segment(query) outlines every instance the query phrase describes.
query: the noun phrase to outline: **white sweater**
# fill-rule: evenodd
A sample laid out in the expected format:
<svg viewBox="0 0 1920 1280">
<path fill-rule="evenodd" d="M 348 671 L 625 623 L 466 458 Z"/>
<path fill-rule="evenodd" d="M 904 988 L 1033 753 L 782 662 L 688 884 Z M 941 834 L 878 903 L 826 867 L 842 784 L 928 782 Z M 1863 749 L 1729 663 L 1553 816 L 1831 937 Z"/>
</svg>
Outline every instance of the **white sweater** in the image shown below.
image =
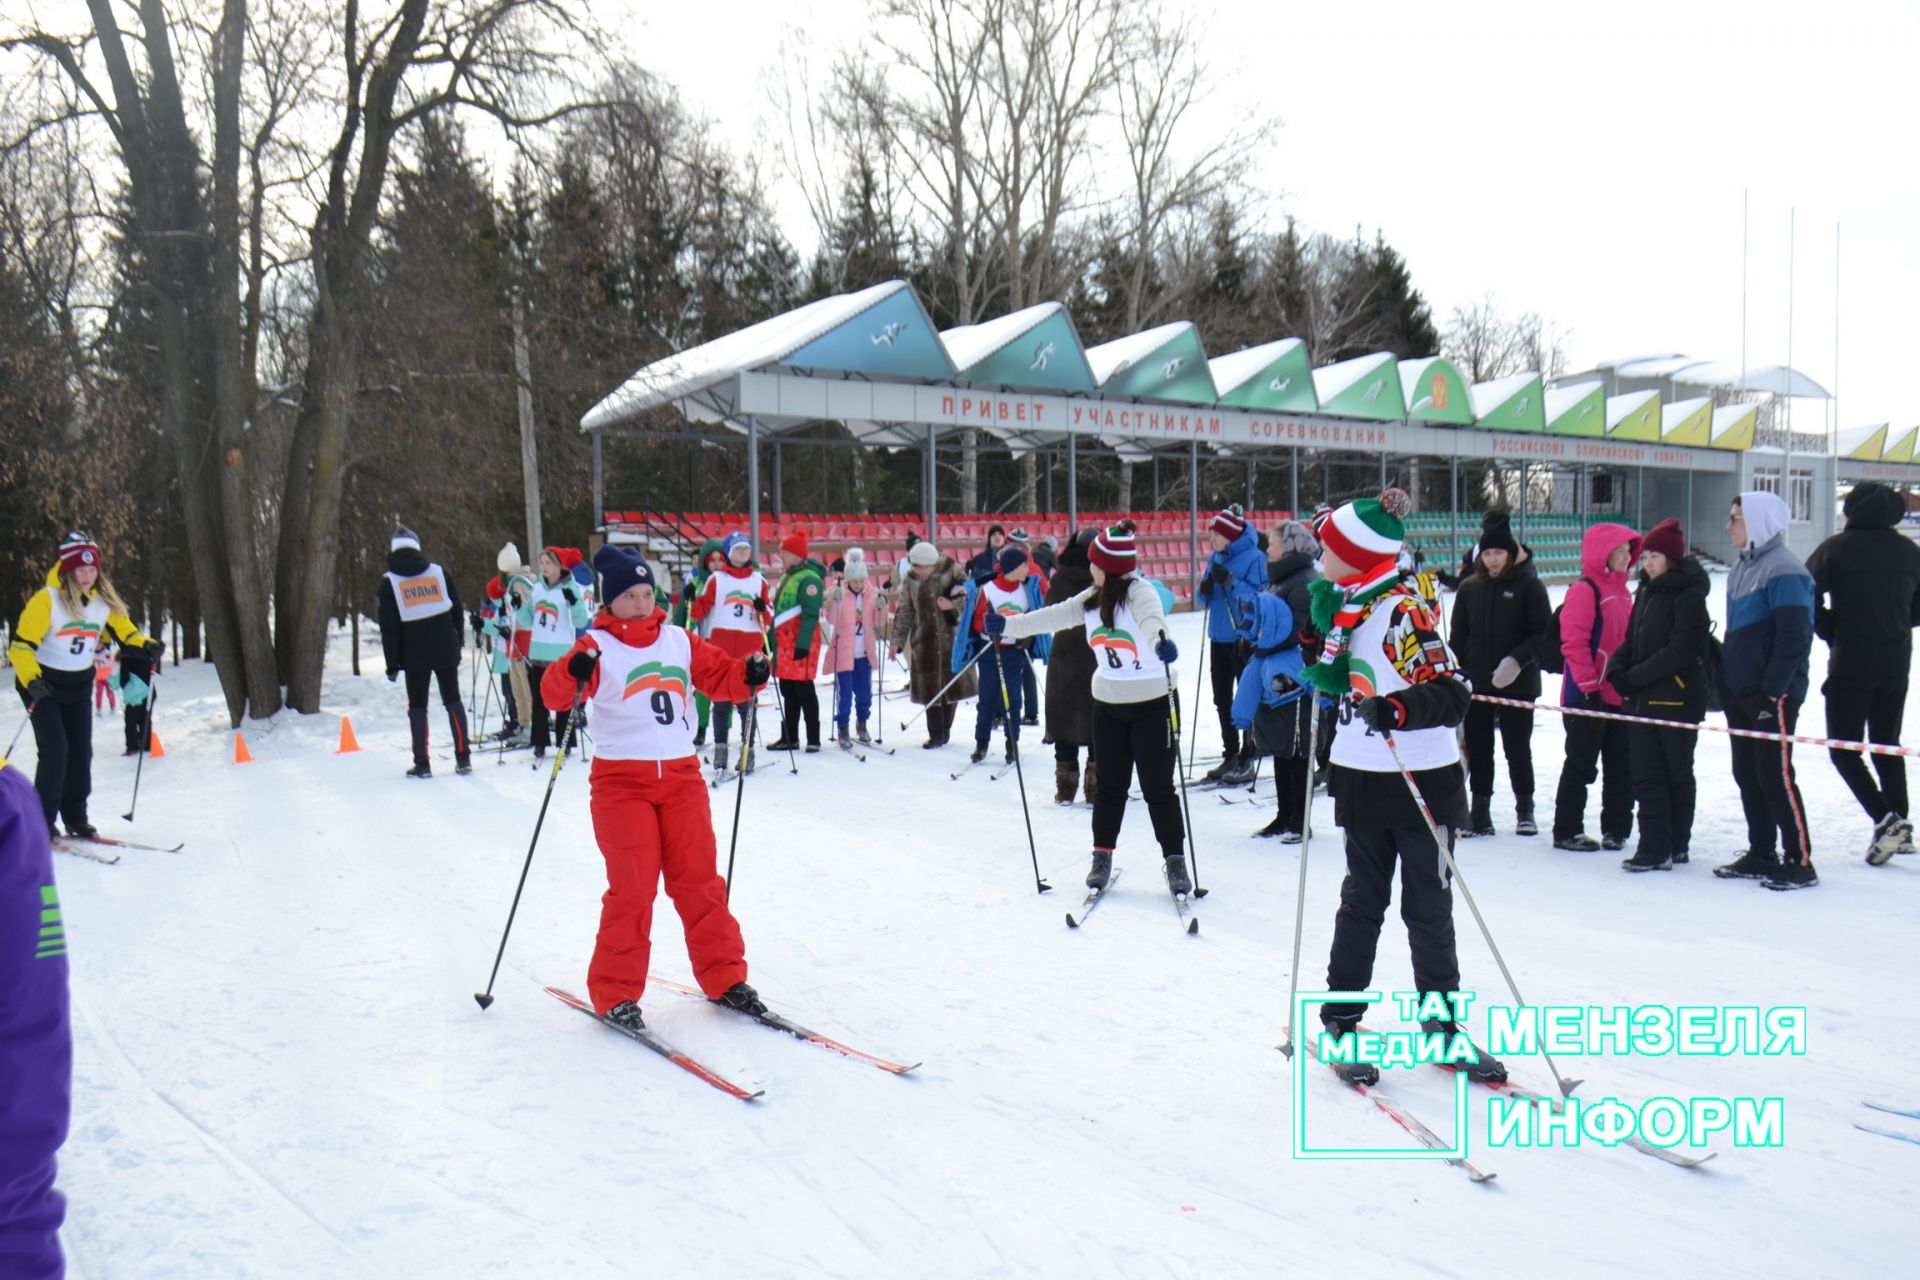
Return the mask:
<svg viewBox="0 0 1920 1280">
<path fill-rule="evenodd" d="M 1068 599 L 1032 612 L 1009 616 L 1005 632 L 1007 638 L 1016 639 L 1084 626 L 1088 609 L 1095 604 L 1097 589 L 1090 587 Z M 1128 579 L 1127 606 L 1151 643 L 1156 643 L 1164 632 L 1166 623 L 1158 591 L 1142 579 L 1135 577 Z M 1097 669 L 1092 681 L 1092 694 L 1097 701 L 1112 703 L 1133 703 L 1149 701 L 1166 695 L 1167 689 L 1147 680 L 1113 680 Z"/>
</svg>

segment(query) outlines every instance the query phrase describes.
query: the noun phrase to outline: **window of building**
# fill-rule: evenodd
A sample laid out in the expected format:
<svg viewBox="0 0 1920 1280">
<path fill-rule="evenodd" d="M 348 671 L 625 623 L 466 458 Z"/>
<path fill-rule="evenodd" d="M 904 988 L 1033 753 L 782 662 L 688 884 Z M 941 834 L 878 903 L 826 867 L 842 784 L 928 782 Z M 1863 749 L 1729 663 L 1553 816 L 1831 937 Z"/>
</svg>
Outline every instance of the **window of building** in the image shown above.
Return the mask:
<svg viewBox="0 0 1920 1280">
<path fill-rule="evenodd" d="M 1812 516 L 1814 485 L 1814 473 L 1812 469 L 1795 467 L 1790 473 L 1787 497 L 1792 523 L 1810 523 Z"/>
</svg>

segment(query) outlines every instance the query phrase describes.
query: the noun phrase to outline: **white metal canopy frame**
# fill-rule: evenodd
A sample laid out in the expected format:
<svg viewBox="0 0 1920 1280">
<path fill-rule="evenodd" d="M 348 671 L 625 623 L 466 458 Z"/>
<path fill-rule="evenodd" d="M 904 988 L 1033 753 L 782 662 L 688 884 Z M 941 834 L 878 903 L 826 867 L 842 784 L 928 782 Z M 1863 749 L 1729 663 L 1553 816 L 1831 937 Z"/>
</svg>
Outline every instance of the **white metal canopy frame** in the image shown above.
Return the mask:
<svg viewBox="0 0 1920 1280">
<path fill-rule="evenodd" d="M 1044 303 L 994 320 L 940 332 L 909 283 L 893 281 L 848 294 L 827 297 L 643 367 L 582 417 L 581 428 L 593 435 L 595 518 L 603 512 L 602 436 L 631 430 L 642 413 L 670 405 L 692 423 L 712 424 L 747 437 L 750 537 L 760 528 L 759 442 L 829 421 L 844 424 L 859 445 L 923 450 L 929 537 L 935 525 L 934 456 L 941 439 L 969 429 L 985 430 L 1017 454 L 1066 446 L 1068 510 L 1077 519 L 1076 445 L 1092 437 L 1134 461 L 1183 446 L 1191 459 L 1190 500 L 1197 521 L 1197 465 L 1202 444 L 1224 457 L 1280 448 L 1355 451 L 1386 456 L 1510 460 L 1515 463 L 1735 473 L 1743 444 L 1737 432 L 1691 431 L 1685 444 L 1664 440 L 1658 396 L 1581 397 L 1543 389 L 1537 373 L 1469 387 L 1449 362 L 1438 359 L 1399 361 L 1383 352 L 1312 369 L 1304 344 L 1289 338 L 1209 360 L 1193 325 L 1180 321 L 1087 349 L 1061 303 Z"/>
</svg>

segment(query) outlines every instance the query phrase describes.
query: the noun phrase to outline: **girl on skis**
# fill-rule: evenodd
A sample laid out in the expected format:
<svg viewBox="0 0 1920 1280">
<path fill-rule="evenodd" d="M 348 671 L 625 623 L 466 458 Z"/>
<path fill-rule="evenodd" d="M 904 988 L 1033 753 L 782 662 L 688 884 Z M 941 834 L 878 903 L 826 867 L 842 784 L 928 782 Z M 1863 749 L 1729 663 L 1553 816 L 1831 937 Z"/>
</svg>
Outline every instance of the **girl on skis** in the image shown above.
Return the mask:
<svg viewBox="0 0 1920 1280">
<path fill-rule="evenodd" d="M 568 653 L 578 634 L 587 627 L 590 616 L 581 590 L 567 570 L 562 548 L 549 546 L 539 556 L 540 580 L 534 584 L 516 615 L 517 625 L 528 633 L 528 674 L 531 684 L 540 685 L 551 664 Z M 550 740 L 549 708 L 543 698 L 534 698 L 532 740 L 535 761 L 542 759 Z M 563 722 L 557 726 L 560 735 L 564 735 L 568 726 Z"/>
<path fill-rule="evenodd" d="M 590 772 L 590 807 L 595 836 L 607 865 L 608 883 L 587 984 L 595 1012 L 633 1030 L 644 1026 L 639 1005 L 648 977 L 651 922 L 657 887 L 663 882 L 681 918 L 696 980 L 709 999 L 750 1015 L 766 1012 L 748 977 L 742 934 L 726 903 L 726 885 L 719 872 L 708 790 L 693 743 L 690 700 L 697 689 L 718 703 L 745 703 L 770 676 L 770 662 L 761 651 L 738 659 L 668 621 L 656 606 L 653 573 L 643 558 L 610 543 L 593 557 L 607 604 L 565 654 L 548 666 L 539 686 L 545 708 L 557 713 L 591 707 L 596 749 Z"/>
<path fill-rule="evenodd" d="M 730 532 L 718 545 L 719 554 L 690 609 L 691 618 L 700 626 L 702 637 L 733 658 L 766 651 L 765 628 L 772 612 L 772 588 L 753 560 L 752 543 L 743 531 Z M 722 702 L 712 707 L 714 744 L 713 765 L 716 772 L 726 769 L 727 747 L 734 711 L 739 711 L 744 729 L 747 705 Z M 750 758 L 753 744 L 743 743 Z"/>
<path fill-rule="evenodd" d="M 1011 617 L 993 611 L 984 615 L 987 635 L 1015 639 L 1083 626 L 1097 661 L 1091 687 L 1094 699 L 1093 757 L 1099 761 L 1100 783 L 1094 800 L 1092 862 L 1086 881 L 1089 888 L 1104 888 L 1108 884 L 1129 790 L 1136 767 L 1163 858 L 1163 870 L 1172 893 L 1183 896 L 1193 891 L 1183 847 L 1185 835 L 1174 777 L 1176 763 L 1171 726 L 1171 667 L 1179 652 L 1167 634 L 1161 598 L 1152 585 L 1138 577 L 1133 522 L 1124 521 L 1097 536 L 1087 554 L 1094 585 L 1059 603 Z"/>
<path fill-rule="evenodd" d="M 101 550 L 83 533 L 73 532 L 61 544 L 57 566 L 48 574 L 47 585 L 31 597 L 15 624 L 9 652 L 22 702 L 28 707 L 38 751 L 35 781 L 49 833 L 54 831 L 56 813 L 69 836 L 88 838 L 98 834 L 86 816 L 91 786 L 92 718 L 87 714 L 95 648 L 104 639 L 141 648 L 156 662 L 165 645 L 141 634 L 128 617 L 126 606 L 103 573 Z"/>
<path fill-rule="evenodd" d="M 850 747 L 849 718 L 853 714 L 859 743 L 871 742 L 868 725 L 873 699 L 873 673 L 878 665 L 878 636 L 886 620 L 882 592 L 871 582 L 863 550 L 857 547 L 847 550 L 843 580 L 830 590 L 821 617 L 831 633 L 825 660 L 835 675 L 835 727 L 838 746 Z"/>
</svg>

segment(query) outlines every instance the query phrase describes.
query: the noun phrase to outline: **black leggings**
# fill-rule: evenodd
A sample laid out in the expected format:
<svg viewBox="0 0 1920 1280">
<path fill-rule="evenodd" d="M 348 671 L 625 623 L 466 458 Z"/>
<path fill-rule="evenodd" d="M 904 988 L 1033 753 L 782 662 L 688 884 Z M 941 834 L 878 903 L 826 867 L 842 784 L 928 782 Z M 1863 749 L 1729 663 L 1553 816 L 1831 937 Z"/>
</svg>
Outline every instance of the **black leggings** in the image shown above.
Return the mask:
<svg viewBox="0 0 1920 1280">
<path fill-rule="evenodd" d="M 87 701 L 92 682 L 91 672 L 72 673 L 47 670 L 42 675 L 53 691 L 34 704 L 22 688 L 19 692 L 23 704 L 32 706 L 31 719 L 38 756 L 34 781 L 50 833 L 57 814 L 70 829 L 86 824 L 91 781 L 93 719 Z"/>
<path fill-rule="evenodd" d="M 801 718 L 804 712 L 808 745 L 820 745 L 820 713 L 816 687 L 811 680 L 797 680 L 782 678 L 778 683 L 783 703 L 782 740 L 796 741 Z"/>
<path fill-rule="evenodd" d="M 1175 763 L 1167 699 L 1164 695 L 1140 703 L 1114 703 L 1095 701 L 1092 752 L 1100 773 L 1092 817 L 1093 848 L 1111 850 L 1116 847 L 1136 766 L 1154 830 L 1164 857 L 1178 856 L 1183 852 L 1184 828 L 1173 774 Z"/>
</svg>

